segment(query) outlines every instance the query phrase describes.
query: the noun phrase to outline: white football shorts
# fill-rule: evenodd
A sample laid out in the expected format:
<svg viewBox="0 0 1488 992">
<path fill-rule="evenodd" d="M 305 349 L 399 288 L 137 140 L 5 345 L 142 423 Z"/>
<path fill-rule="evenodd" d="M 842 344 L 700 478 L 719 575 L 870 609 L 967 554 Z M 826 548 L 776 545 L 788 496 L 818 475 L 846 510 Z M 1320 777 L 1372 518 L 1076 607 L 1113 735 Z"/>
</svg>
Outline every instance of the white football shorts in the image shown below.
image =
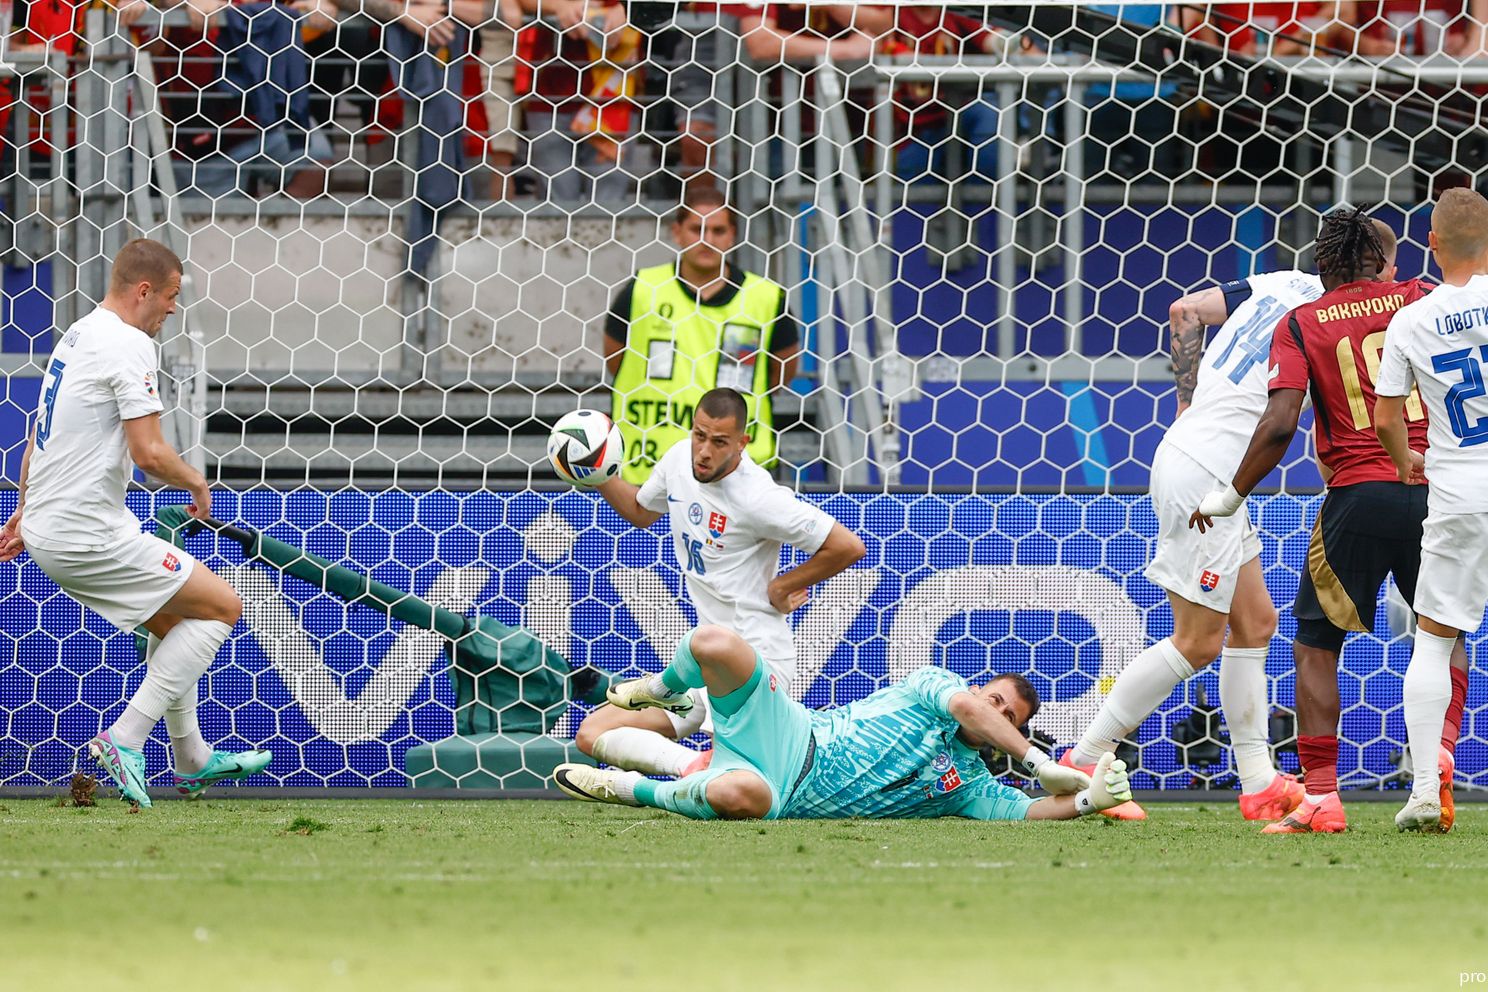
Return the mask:
<svg viewBox="0 0 1488 992">
<path fill-rule="evenodd" d="M 1181 598 L 1221 613 L 1229 614 L 1240 567 L 1260 554 L 1260 542 L 1245 506 L 1230 518 L 1214 518 L 1214 526 L 1204 533 L 1189 527 L 1189 518 L 1205 495 L 1228 485 L 1176 447 L 1161 443 L 1154 457 L 1149 493 L 1158 519 L 1156 552 L 1143 573 L 1153 583 Z"/>
<path fill-rule="evenodd" d="M 1423 524 L 1422 553 L 1413 606 L 1416 613 L 1445 625 L 1472 633 L 1480 626 L 1488 599 L 1488 571 L 1483 564 L 1488 555 L 1488 513 L 1453 514 L 1430 511 Z"/>
<path fill-rule="evenodd" d="M 150 534 L 136 533 L 105 549 L 80 551 L 28 548 L 31 558 L 65 593 L 85 607 L 95 611 L 122 631 L 130 632 L 156 614 L 184 584 L 197 563 L 189 553 Z"/>
</svg>

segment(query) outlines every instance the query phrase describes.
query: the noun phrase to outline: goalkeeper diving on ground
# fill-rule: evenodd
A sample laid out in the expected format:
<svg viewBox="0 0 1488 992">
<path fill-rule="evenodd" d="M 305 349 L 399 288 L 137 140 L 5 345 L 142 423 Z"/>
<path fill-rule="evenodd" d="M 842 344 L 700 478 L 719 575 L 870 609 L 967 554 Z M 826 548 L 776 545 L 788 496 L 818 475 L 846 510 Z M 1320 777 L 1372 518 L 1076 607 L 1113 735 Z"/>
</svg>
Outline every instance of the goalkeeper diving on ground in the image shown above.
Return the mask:
<svg viewBox="0 0 1488 992">
<path fill-rule="evenodd" d="M 813 711 L 791 698 L 751 645 L 726 628 L 704 625 L 685 636 L 664 672 L 621 683 L 610 688 L 609 702 L 627 711 L 652 708 L 685 714 L 695 703 L 688 690 L 705 688 L 714 719 L 714 754 L 709 768 L 674 781 L 658 782 L 632 771 L 565 763 L 555 770 L 554 781 L 568 795 L 582 800 L 665 809 L 693 819 L 870 818 L 1071 819 L 1109 809 L 1132 798 L 1124 764 L 1107 752 L 1090 775 L 1055 762 L 1017 730 L 1038 710 L 1038 695 L 1024 678 L 1004 674 L 975 689 L 949 670 L 929 666 L 854 703 L 828 711 Z M 995 780 L 978 752 L 989 745 L 1008 754 L 1052 795 L 1036 799 Z"/>
</svg>

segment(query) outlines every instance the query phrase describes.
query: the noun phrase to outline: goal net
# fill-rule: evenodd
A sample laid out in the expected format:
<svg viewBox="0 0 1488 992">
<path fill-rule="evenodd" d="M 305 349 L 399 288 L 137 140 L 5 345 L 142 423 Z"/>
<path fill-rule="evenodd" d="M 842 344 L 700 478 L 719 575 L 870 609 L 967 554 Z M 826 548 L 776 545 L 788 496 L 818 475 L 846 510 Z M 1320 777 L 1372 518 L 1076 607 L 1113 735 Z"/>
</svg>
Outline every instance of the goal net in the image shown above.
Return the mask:
<svg viewBox="0 0 1488 992">
<path fill-rule="evenodd" d="M 469 625 L 453 637 L 291 573 L 208 531 L 180 539 L 243 593 L 246 614 L 200 690 L 207 739 L 276 752 L 259 785 L 539 787 L 587 709 L 580 686 L 536 690 L 538 668 L 501 683 L 452 644 L 494 628 L 605 674 L 653 672 L 694 620 L 664 525 L 631 529 L 591 493 L 563 490 L 542 457 L 549 424 L 577 406 L 612 410 L 607 356 L 647 313 L 628 284 L 685 254 L 682 197 L 716 188 L 731 209 L 727 279 L 754 272 L 784 290 L 768 321 L 719 329 L 717 381 L 769 393 L 776 474 L 865 539 L 868 559 L 822 586 L 795 619 L 800 673 L 791 690 L 812 707 L 844 704 L 923 665 L 945 665 L 974 681 L 1000 671 L 1029 674 L 1046 702 L 1031 730 L 1061 746 L 1074 740 L 1128 660 L 1173 625 L 1163 593 L 1142 576 L 1156 527 L 1146 488 L 1153 452 L 1176 412 L 1167 309 L 1183 293 L 1268 270 L 1307 267 L 1319 216 L 1336 205 L 1368 203 L 1401 234 L 1401 275 L 1426 273 L 1424 206 L 1440 186 L 1476 183 L 1487 139 L 1476 125 L 1488 72 L 1482 29 L 1453 4 L 782 5 L 522 0 L 391 3 L 387 0 L 89 5 L 1 2 L 0 79 L 4 399 L 0 401 L 6 515 L 55 336 L 103 298 L 111 256 L 132 236 L 164 239 L 187 262 L 182 310 L 161 335 L 169 438 L 218 485 L 217 516 L 445 610 Z M 26 560 L 0 568 L 0 788 L 48 786 L 70 775 L 83 744 L 111 720 L 145 673 L 137 643 L 76 606 Z M 1250 506 L 1262 534 L 1264 572 L 1282 617 L 1269 656 L 1274 743 L 1295 770 L 1290 613 L 1322 484 L 1302 437 Z M 1349 639 L 1342 668 L 1344 786 L 1397 784 L 1405 734 L 1399 696 L 1410 644 L 1382 598 L 1374 633 Z M 1131 738 L 1138 787 L 1230 787 L 1234 782 L 1213 670 L 1188 681 Z M 1474 684 L 1458 757 L 1459 779 L 1487 785 L 1488 746 L 1472 720 L 1486 700 Z M 630 403 L 620 419 L 630 442 L 692 410 Z M 514 751 L 500 747 L 522 694 L 541 717 Z M 140 490 L 130 504 L 147 521 L 181 495 Z M 146 750 L 153 781 L 169 778 L 165 739 Z M 666 364 L 651 350 L 642 379 Z"/>
</svg>

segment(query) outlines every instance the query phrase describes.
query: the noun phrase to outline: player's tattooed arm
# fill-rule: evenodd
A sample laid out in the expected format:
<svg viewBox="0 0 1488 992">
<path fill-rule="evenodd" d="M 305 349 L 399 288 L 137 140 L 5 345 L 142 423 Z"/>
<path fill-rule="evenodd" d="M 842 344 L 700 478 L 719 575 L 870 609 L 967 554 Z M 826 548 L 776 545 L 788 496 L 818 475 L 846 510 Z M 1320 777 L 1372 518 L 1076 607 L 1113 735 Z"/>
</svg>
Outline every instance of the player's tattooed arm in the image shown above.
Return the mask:
<svg viewBox="0 0 1488 992">
<path fill-rule="evenodd" d="M 1191 403 L 1195 391 L 1199 366 L 1203 350 L 1205 326 L 1223 323 L 1228 315 L 1223 291 L 1219 286 L 1187 295 L 1174 302 L 1170 307 L 1171 350 L 1179 414 L 1186 410 Z"/>
</svg>

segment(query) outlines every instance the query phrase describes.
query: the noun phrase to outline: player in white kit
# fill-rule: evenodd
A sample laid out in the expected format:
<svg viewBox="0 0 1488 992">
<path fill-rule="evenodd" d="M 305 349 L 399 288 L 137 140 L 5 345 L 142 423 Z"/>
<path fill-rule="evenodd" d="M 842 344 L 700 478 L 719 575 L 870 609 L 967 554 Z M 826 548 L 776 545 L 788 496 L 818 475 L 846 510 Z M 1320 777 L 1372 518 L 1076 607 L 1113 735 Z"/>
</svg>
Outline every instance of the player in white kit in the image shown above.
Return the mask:
<svg viewBox="0 0 1488 992">
<path fill-rule="evenodd" d="M 44 376 L 37 415 L 22 463 L 18 508 L 0 532 L 0 561 L 11 561 L 24 551 L 69 596 L 128 634 L 143 625 L 151 634 L 145 679 L 117 720 L 87 745 L 127 800 L 149 807 L 142 745 L 163 716 L 169 731 L 177 791 L 192 797 L 217 780 L 245 777 L 266 768 L 272 755 L 265 750 L 234 754 L 208 748 L 197 725 L 196 686 L 241 613 L 241 601 L 230 585 L 194 560 L 187 552 L 141 531 L 141 522 L 124 504 L 125 491 L 134 466 L 191 495 L 193 516 L 208 517 L 211 495 L 203 475 L 183 461 L 161 435 L 155 337 L 176 306 L 183 271 L 180 260 L 161 243 L 141 238 L 124 245 L 115 261 L 104 303 L 69 327 L 55 348 Z"/>
<path fill-rule="evenodd" d="M 700 624 L 714 624 L 734 631 L 759 650 L 771 678 L 784 690 L 795 677 L 796 651 L 788 614 L 808 602 L 811 585 L 827 580 L 864 557 L 864 542 L 833 518 L 777 482 L 747 455 L 747 410 L 743 397 L 734 389 L 718 388 L 705 393 L 696 407 L 691 437 L 668 450 L 641 487 L 617 478 L 599 487 L 599 492 L 624 519 L 644 529 L 668 513 L 678 563 Z M 651 774 L 679 776 L 703 764 L 699 754 L 675 742 L 706 728 L 705 692 L 696 691 L 690 713 L 676 714 L 653 709 L 630 712 L 608 704 L 592 712 L 577 730 L 576 743 L 583 752 L 610 765 Z M 783 543 L 812 556 L 794 569 L 778 571 Z"/>
<path fill-rule="evenodd" d="M 1126 666 L 1079 742 L 1062 757 L 1063 762 L 1086 771 L 1155 710 L 1179 683 L 1221 656 L 1220 693 L 1242 789 L 1239 806 L 1247 819 L 1279 819 L 1301 800 L 1302 786 L 1273 767 L 1268 740 L 1268 694 L 1264 666 L 1277 618 L 1259 563 L 1260 543 L 1248 514 L 1236 514 L 1202 535 L 1188 526 L 1195 502 L 1233 476 L 1267 403 L 1267 372 L 1273 331 L 1289 310 L 1322 295 L 1319 277 L 1298 271 L 1277 271 L 1214 287 L 1184 297 L 1170 307 L 1179 413 L 1154 455 L 1149 493 L 1159 520 L 1156 552 L 1144 575 L 1166 591 L 1174 614 L 1174 633 L 1147 648 Z M 1106 813 L 1115 819 L 1143 819 L 1146 814 L 1132 801 Z M 1205 325 L 1221 324 L 1207 350 L 1202 346 Z"/>
<path fill-rule="evenodd" d="M 1429 242 L 1444 279 L 1430 295 L 1397 311 L 1386 332 L 1376 389 L 1375 424 L 1379 439 L 1394 460 L 1402 482 L 1419 484 L 1423 459 L 1409 448 L 1404 405 L 1416 385 L 1427 411 L 1429 445 L 1424 456 L 1428 514 L 1423 524 L 1420 567 L 1413 606 L 1419 620 L 1411 658 L 1403 685 L 1403 707 L 1414 777 L 1411 797 L 1395 819 L 1401 830 L 1443 831 L 1442 775 L 1450 782 L 1452 766 L 1441 768 L 1438 743 L 1452 694 L 1451 658 L 1462 637 L 1480 626 L 1488 596 L 1488 486 L 1488 396 L 1482 371 L 1488 364 L 1488 201 L 1468 188 L 1445 190 L 1433 211 Z"/>
</svg>

